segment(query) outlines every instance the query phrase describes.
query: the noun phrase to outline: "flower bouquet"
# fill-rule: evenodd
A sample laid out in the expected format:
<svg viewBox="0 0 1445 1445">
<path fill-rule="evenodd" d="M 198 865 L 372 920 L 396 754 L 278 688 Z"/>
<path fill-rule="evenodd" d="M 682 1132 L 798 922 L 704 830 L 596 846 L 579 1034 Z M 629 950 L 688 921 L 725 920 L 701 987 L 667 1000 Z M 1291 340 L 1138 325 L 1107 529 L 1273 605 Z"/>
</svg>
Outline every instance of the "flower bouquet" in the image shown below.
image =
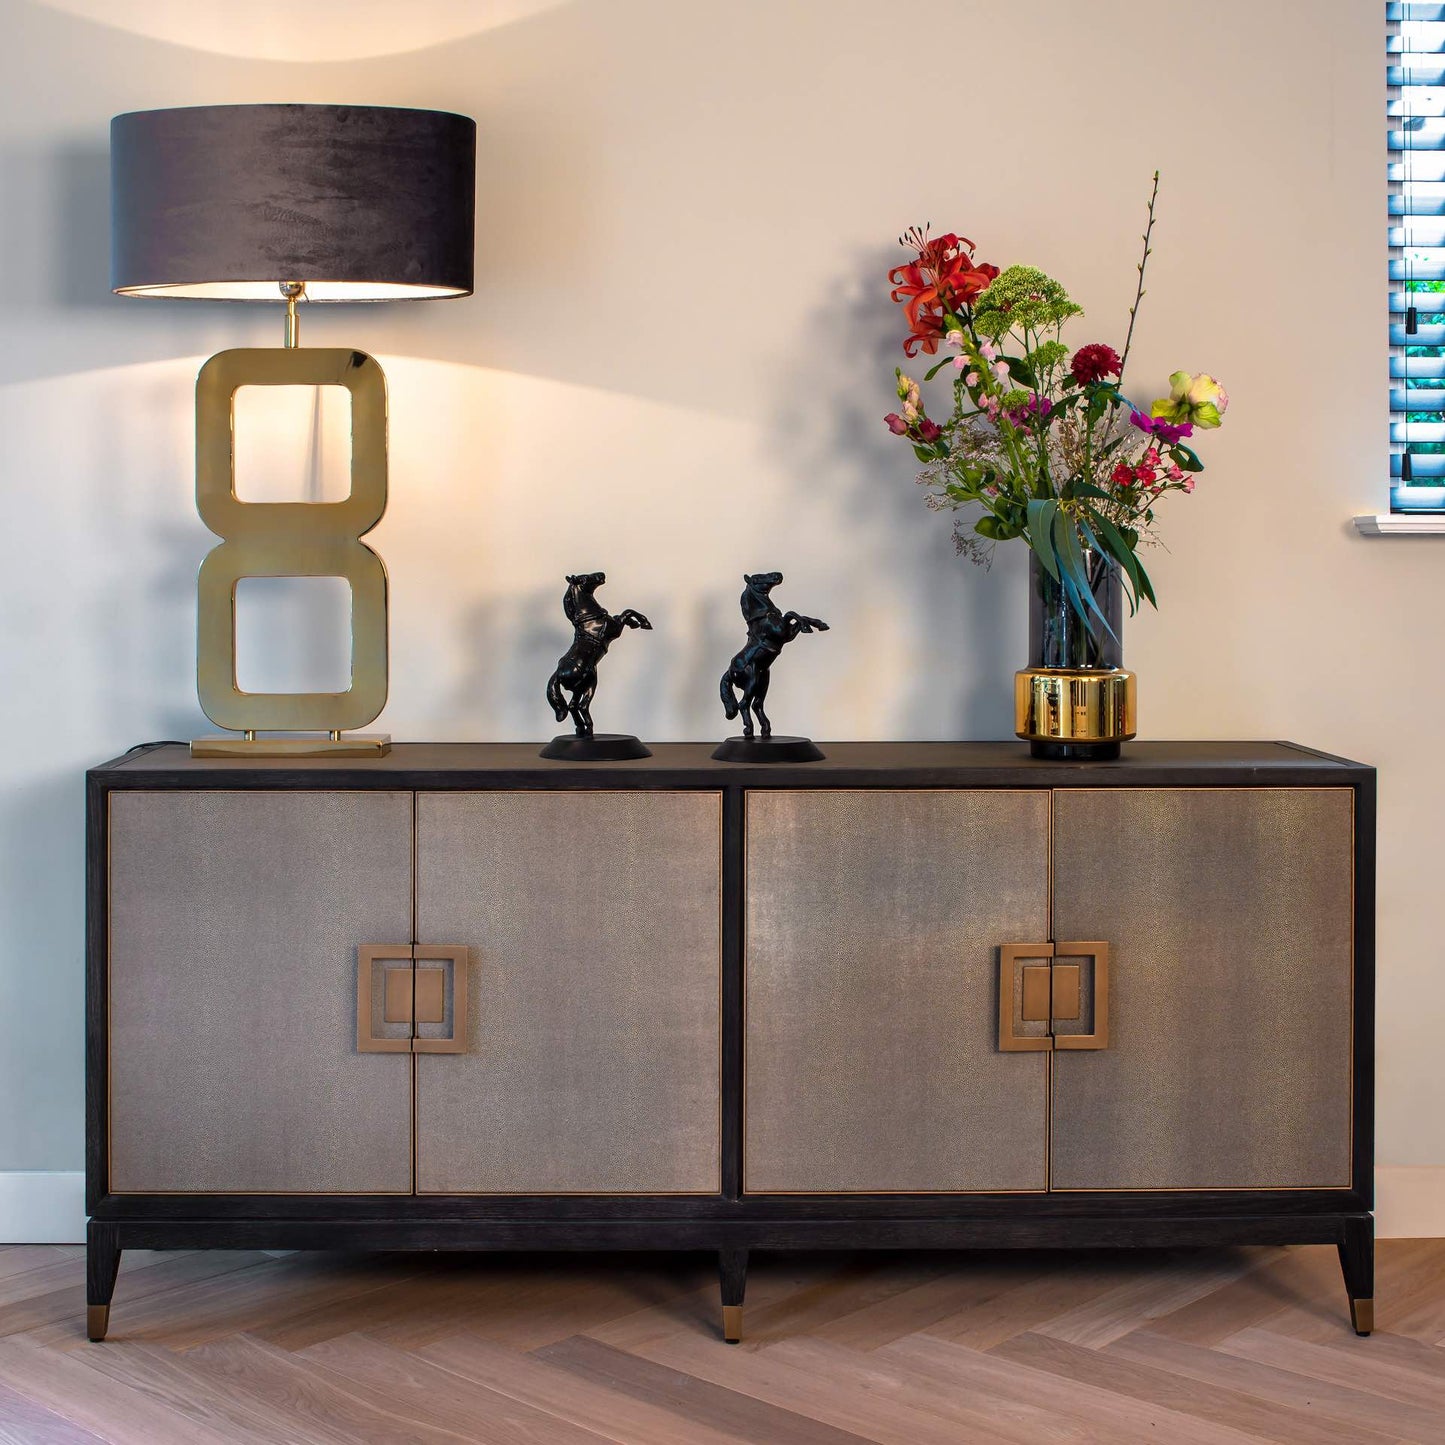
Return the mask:
<svg viewBox="0 0 1445 1445">
<path fill-rule="evenodd" d="M 900 239 L 915 258 L 891 271 L 892 299 L 903 306 L 908 325 L 904 355 L 943 355 L 924 376 L 925 383 L 944 373 L 950 383 L 949 410 L 929 415 L 918 380 L 896 369 L 899 409 L 884 418 L 891 431 L 912 444 L 935 509 L 968 512 L 954 521 L 958 551 L 987 563 L 995 543 L 1020 537 L 1033 552 L 1035 642 L 1033 666 L 1068 672 L 1120 668 L 1120 593 L 1133 613 L 1144 600 L 1156 606 L 1154 589 L 1138 552 L 1154 538 L 1155 508 L 1168 491 L 1192 492 L 1203 465 L 1189 443 L 1195 432 L 1219 427 L 1229 401 L 1223 388 L 1207 373 L 1175 372 L 1169 394 L 1145 407 L 1132 403 L 1122 388 L 1149 255 L 1158 185 L 1156 172 L 1123 351 L 1098 341 L 1072 349 L 1061 340 L 1064 324 L 1083 314 L 1059 282 L 1034 267 L 976 262 L 974 242 L 951 233 L 933 238 L 927 228 L 913 228 Z M 1073 739 L 1069 718 L 1055 718 L 1048 742 Z M 1050 706 L 1073 706 L 1061 692 Z M 1121 674 L 1127 682 L 1132 713 L 1132 674 Z"/>
</svg>

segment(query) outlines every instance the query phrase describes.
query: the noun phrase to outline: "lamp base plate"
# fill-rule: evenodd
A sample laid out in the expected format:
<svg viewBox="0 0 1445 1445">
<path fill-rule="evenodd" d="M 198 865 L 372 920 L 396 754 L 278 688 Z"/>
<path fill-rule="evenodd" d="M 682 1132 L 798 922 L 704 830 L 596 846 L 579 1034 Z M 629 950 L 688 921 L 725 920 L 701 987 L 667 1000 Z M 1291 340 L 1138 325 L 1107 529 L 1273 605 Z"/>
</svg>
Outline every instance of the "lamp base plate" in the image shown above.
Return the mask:
<svg viewBox="0 0 1445 1445">
<path fill-rule="evenodd" d="M 362 757 L 377 758 L 391 751 L 391 735 L 343 734 L 337 738 L 324 735 L 301 736 L 261 735 L 251 738 L 238 735 L 218 735 L 191 740 L 190 752 L 191 757 Z"/>
</svg>

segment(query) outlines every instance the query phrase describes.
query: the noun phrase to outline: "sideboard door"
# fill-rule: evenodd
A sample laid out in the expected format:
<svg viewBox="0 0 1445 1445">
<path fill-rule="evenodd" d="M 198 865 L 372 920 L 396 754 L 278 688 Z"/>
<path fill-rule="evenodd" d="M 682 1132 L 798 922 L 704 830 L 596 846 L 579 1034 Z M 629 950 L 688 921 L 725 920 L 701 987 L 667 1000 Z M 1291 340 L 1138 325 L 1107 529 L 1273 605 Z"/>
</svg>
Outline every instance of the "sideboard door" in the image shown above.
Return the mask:
<svg viewBox="0 0 1445 1445">
<path fill-rule="evenodd" d="M 1110 951 L 1108 1047 L 1054 1055 L 1052 1183 L 1059 1190 L 1134 1190 L 1344 1188 L 1350 1186 L 1353 923 L 1353 792 L 1349 789 L 1063 789 L 1055 793 L 1054 930 L 1056 938 L 1106 940 Z"/>
<path fill-rule="evenodd" d="M 410 793 L 116 790 L 109 799 L 108 1136 L 111 1192 L 406 1193 L 412 1189 L 410 1056 L 356 1051 L 357 958 L 362 945 L 407 943 L 412 920 L 412 798 Z"/>
<path fill-rule="evenodd" d="M 417 1055 L 417 1186 L 420 1193 L 588 1194 L 715 1193 L 720 1189 L 721 794 L 714 791 L 538 791 L 418 795 L 417 902 L 419 957 L 428 943 L 461 946 L 470 951 L 469 1016 L 462 1052 Z"/>
<path fill-rule="evenodd" d="M 745 987 L 745 1189 L 752 1193 L 1040 1191 L 1046 1188 L 1048 1054 L 998 1050 L 1000 945 L 1048 939 L 1048 791 L 753 791 L 747 799 Z"/>
</svg>

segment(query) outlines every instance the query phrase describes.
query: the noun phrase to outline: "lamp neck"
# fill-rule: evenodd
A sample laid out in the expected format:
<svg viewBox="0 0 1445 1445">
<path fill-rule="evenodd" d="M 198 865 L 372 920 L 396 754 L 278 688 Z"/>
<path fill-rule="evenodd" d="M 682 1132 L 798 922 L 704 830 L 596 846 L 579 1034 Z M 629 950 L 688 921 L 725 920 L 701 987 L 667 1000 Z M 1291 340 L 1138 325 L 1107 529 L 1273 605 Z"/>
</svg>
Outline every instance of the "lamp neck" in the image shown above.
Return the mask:
<svg viewBox="0 0 1445 1445">
<path fill-rule="evenodd" d="M 305 297 L 305 282 L 281 282 L 279 288 L 287 303 L 284 346 L 288 349 L 293 349 L 299 346 L 299 322 L 297 302 Z"/>
</svg>

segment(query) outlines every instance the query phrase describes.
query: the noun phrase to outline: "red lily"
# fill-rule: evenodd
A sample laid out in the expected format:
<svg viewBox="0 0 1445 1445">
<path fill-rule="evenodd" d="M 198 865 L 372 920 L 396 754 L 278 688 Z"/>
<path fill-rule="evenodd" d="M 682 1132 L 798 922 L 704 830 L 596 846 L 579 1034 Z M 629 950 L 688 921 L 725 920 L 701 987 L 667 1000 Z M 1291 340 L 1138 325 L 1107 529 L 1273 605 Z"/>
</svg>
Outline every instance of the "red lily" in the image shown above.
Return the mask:
<svg viewBox="0 0 1445 1445">
<path fill-rule="evenodd" d="M 926 229 L 913 228 L 899 240 L 916 251 L 919 259 L 890 270 L 891 299 L 904 305 L 910 333 L 904 342 L 904 353 L 912 358 L 920 349 L 932 355 L 944 334 L 946 314 L 956 314 L 985 289 L 999 273 L 998 267 L 988 263 L 973 264 L 974 242 L 951 233 L 930 239 Z"/>
</svg>

